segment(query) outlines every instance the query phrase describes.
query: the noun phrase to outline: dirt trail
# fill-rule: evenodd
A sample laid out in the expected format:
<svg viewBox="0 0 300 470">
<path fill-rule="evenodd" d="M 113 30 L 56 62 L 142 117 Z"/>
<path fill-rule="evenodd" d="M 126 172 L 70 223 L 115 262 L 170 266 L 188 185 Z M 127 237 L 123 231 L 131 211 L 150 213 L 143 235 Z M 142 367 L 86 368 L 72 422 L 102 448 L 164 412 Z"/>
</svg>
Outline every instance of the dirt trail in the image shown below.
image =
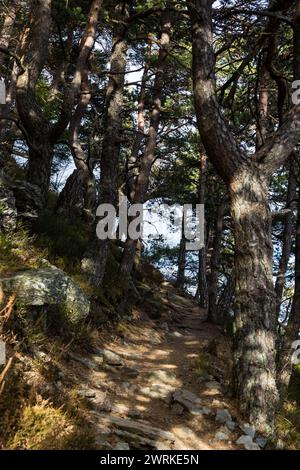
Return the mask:
<svg viewBox="0 0 300 470">
<path fill-rule="evenodd" d="M 183 450 L 190 449 L 235 449 L 239 447 L 234 444 L 241 433 L 236 426 L 232 432 L 215 418 L 217 410 L 228 410 L 233 420 L 237 418 L 233 403 L 226 391 L 230 369 L 230 348 L 228 340 L 219 328 L 211 325 L 205 321 L 205 314 L 192 299 L 181 297 L 171 285 L 164 283 L 159 292 L 161 302 L 165 306 L 162 318 L 156 321 L 150 320 L 143 306 L 133 312 L 137 320 L 124 324 L 117 336 L 105 335 L 94 338 L 95 353 L 100 348 L 114 352 L 118 355 L 119 363 L 115 356 L 104 359 L 104 364 L 97 371 L 89 370 L 83 365 L 75 364 L 84 385 L 82 392 L 91 403 L 95 411 L 91 411 L 89 418 L 99 430 L 98 448 L 155 448 L 159 449 L 170 448 Z"/>
</svg>

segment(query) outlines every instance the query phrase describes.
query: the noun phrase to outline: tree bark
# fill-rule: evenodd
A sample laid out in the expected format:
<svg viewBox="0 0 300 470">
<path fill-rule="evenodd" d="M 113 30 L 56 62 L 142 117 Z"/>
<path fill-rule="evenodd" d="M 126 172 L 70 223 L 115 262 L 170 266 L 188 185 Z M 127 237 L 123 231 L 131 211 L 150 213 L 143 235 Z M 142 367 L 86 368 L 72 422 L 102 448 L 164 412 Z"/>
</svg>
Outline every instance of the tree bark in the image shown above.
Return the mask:
<svg viewBox="0 0 300 470">
<path fill-rule="evenodd" d="M 171 33 L 170 6 L 170 0 L 169 0 L 164 11 L 162 18 L 161 35 L 159 43 L 160 47 L 153 90 L 153 97 L 152 108 L 150 116 L 150 124 L 144 153 L 140 160 L 139 173 L 136 179 L 132 193 L 132 202 L 135 204 L 145 202 L 146 195 L 148 188 L 152 166 L 155 161 L 155 154 L 157 141 L 157 137 L 161 114 L 161 105 L 164 82 L 164 74 L 167 64 L 168 51 L 170 43 Z M 121 277 L 127 278 L 132 271 L 134 260 L 134 256 L 137 245 L 137 241 L 129 238 L 126 241 L 121 261 L 120 270 Z"/>
<path fill-rule="evenodd" d="M 109 80 L 106 92 L 106 97 L 104 107 L 103 127 L 104 133 L 102 145 L 100 166 L 101 170 L 99 192 L 100 193 L 99 200 L 99 204 L 112 204 L 117 210 L 118 196 L 118 174 L 121 143 L 123 100 L 127 55 L 127 32 L 128 26 L 126 21 L 129 15 L 128 4 L 125 0 L 117 4 L 115 16 L 115 24 L 113 32 L 113 41 L 111 54 Z M 105 268 L 109 251 L 109 240 L 102 240 L 94 239 L 82 262 L 82 268 L 92 283 L 97 286 L 101 285 L 105 272 Z"/>
<path fill-rule="evenodd" d="M 268 189 L 271 176 L 288 158 L 298 141 L 300 126 L 300 106 L 294 106 L 286 115 L 283 124 L 254 155 L 247 155 L 240 149 L 225 120 L 216 96 L 215 59 L 213 47 L 212 20 L 212 0 L 197 0 L 190 7 L 192 26 L 193 56 L 193 78 L 195 106 L 199 131 L 208 156 L 230 190 L 231 196 L 231 211 L 234 224 L 235 248 L 235 329 L 234 354 L 235 386 L 241 409 L 249 414 L 251 422 L 262 432 L 272 432 L 278 400 L 278 392 L 276 384 L 275 350 L 277 320 L 276 313 L 276 298 L 272 275 L 272 252 L 271 219 L 268 203 Z"/>
<path fill-rule="evenodd" d="M 284 218 L 281 244 L 282 246 L 281 255 L 276 279 L 275 290 L 277 298 L 277 315 L 279 319 L 283 292 L 285 284 L 285 278 L 288 267 L 289 260 L 291 255 L 293 236 L 293 210 L 295 203 L 297 191 L 297 184 L 296 177 L 294 171 L 294 162 L 292 156 L 289 167 L 289 173 L 287 193 L 287 197 L 286 208 L 290 210 L 285 214 Z"/>
<path fill-rule="evenodd" d="M 195 297 L 199 304 L 200 308 L 207 308 L 208 304 L 208 296 L 207 275 L 206 236 L 206 220 L 205 222 L 205 243 L 203 247 L 199 250 L 198 257 L 198 283 L 196 295 Z M 206 155 L 201 152 L 200 159 L 199 187 L 199 204 L 205 204 L 206 181 L 207 159 Z"/>
<path fill-rule="evenodd" d="M 212 249 L 212 253 L 210 263 L 210 273 L 208 281 L 208 297 L 209 301 L 208 314 L 208 319 L 211 323 L 221 324 L 223 320 L 218 318 L 217 300 L 218 294 L 218 278 L 220 269 L 219 268 L 221 251 L 221 247 L 223 231 L 224 213 L 225 215 L 226 203 L 220 203 L 217 208 L 216 220 L 215 223 L 213 243 Z"/>
<path fill-rule="evenodd" d="M 69 131 L 69 144 L 72 152 L 73 158 L 76 168 L 69 177 L 59 197 L 57 205 L 57 211 L 66 213 L 70 216 L 75 215 L 83 217 L 92 222 L 96 204 L 96 191 L 94 175 L 93 174 L 94 164 L 91 160 L 89 155 L 86 156 L 81 144 L 79 136 L 81 123 L 91 99 L 91 95 L 88 84 L 88 70 L 87 65 L 83 74 L 80 99 L 76 109 L 71 119 Z"/>
<path fill-rule="evenodd" d="M 53 125 L 47 118 L 37 101 L 36 90 L 36 84 L 45 64 L 48 53 L 48 46 L 52 23 L 51 10 L 52 0 L 35 0 L 29 22 L 21 46 L 21 64 L 24 70 L 18 76 L 16 88 L 16 97 L 18 113 L 22 124 L 23 130 L 29 149 L 29 161 L 27 173 L 27 180 L 40 188 L 43 202 L 46 202 L 50 180 L 54 146 L 70 122 L 74 103 L 79 94 L 85 66 L 94 44 L 98 17 L 102 0 L 93 0 L 91 6 L 87 23 L 81 39 L 74 75 L 70 86 L 65 89 L 63 106 L 59 117 Z"/>
<path fill-rule="evenodd" d="M 273 426 L 278 399 L 275 377 L 276 329 L 277 325 L 276 310 L 276 299 L 272 276 L 272 249 L 271 216 L 268 206 L 268 181 L 260 175 L 259 169 L 252 169 L 247 168 L 234 177 L 230 186 L 232 202 L 232 216 L 234 224 L 235 246 L 235 314 L 234 339 L 235 383 L 236 389 L 240 402 L 241 410 L 249 415 L 251 422 L 255 423 L 258 429 L 271 432 Z"/>
<path fill-rule="evenodd" d="M 184 289 L 185 279 L 186 257 L 186 239 L 184 233 L 184 219 L 182 222 L 182 230 L 180 244 L 179 248 L 178 263 L 177 277 L 176 280 L 175 285 L 178 289 L 183 291 Z"/>
</svg>

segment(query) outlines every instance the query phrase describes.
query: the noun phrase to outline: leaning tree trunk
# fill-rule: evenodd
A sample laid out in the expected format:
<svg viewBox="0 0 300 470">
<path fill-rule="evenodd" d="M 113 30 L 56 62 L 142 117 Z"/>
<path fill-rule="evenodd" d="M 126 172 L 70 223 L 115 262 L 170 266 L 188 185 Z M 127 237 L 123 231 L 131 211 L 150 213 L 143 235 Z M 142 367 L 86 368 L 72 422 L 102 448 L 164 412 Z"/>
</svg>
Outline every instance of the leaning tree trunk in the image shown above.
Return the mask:
<svg viewBox="0 0 300 470">
<path fill-rule="evenodd" d="M 268 181 L 259 176 L 259 170 L 247 167 L 233 178 L 230 187 L 232 201 L 231 208 L 234 225 L 235 245 L 235 336 L 235 350 L 234 354 L 235 370 L 235 385 L 240 401 L 242 411 L 248 414 L 252 423 L 265 432 L 270 431 L 269 424 L 274 422 L 275 414 L 278 401 L 278 396 L 275 378 L 275 350 L 277 321 L 276 314 L 276 298 L 272 275 L 272 247 L 271 216 L 268 206 Z"/>
<path fill-rule="evenodd" d="M 93 173 L 94 166 L 94 162 L 90 155 L 86 154 L 81 144 L 79 135 L 81 124 L 90 102 L 91 96 L 88 84 L 88 67 L 86 66 L 82 74 L 82 79 L 81 94 L 79 102 L 70 122 L 69 135 L 69 144 L 72 152 L 74 163 L 76 168 L 68 178 L 64 187 L 59 197 L 57 204 L 57 212 L 66 214 L 70 216 L 74 215 L 82 217 L 91 222 L 93 221 L 93 216 L 96 205 L 96 192 L 95 181 Z"/>
</svg>

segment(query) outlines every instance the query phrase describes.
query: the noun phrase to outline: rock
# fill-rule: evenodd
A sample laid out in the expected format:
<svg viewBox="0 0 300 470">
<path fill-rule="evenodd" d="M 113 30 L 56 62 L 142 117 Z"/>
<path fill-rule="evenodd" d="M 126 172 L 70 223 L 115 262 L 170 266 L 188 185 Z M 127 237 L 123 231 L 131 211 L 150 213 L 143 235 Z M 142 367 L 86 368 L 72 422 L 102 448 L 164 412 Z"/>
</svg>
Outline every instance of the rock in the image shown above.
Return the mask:
<svg viewBox="0 0 300 470">
<path fill-rule="evenodd" d="M 235 429 L 236 425 L 236 423 L 232 421 L 227 421 L 225 424 L 226 427 L 231 431 L 233 431 Z"/>
<path fill-rule="evenodd" d="M 213 412 L 211 408 L 205 406 L 201 408 L 203 414 L 205 415 L 209 415 L 213 414 Z"/>
<path fill-rule="evenodd" d="M 126 377 L 133 378 L 137 378 L 139 376 L 140 372 L 135 368 L 127 367 L 123 367 L 121 370 L 122 375 L 125 375 Z"/>
<path fill-rule="evenodd" d="M 247 435 L 242 435 L 236 442 L 237 445 L 241 445 L 252 444 L 253 442 L 253 440 L 251 436 Z"/>
<path fill-rule="evenodd" d="M 260 448 L 264 449 L 266 446 L 268 442 L 268 439 L 262 436 L 257 436 L 255 439 L 255 443 L 257 443 L 258 444 Z"/>
<path fill-rule="evenodd" d="M 98 414 L 97 418 L 99 426 L 106 425 L 112 426 L 115 430 L 116 435 L 118 431 L 129 433 L 131 435 L 136 435 L 141 438 L 148 439 L 153 441 L 155 445 L 159 442 L 169 445 L 174 444 L 175 440 L 175 436 L 171 433 L 162 429 L 154 427 L 147 423 L 129 419 L 124 419 L 118 418 L 114 416 L 105 414 Z"/>
<path fill-rule="evenodd" d="M 108 365 L 118 366 L 122 366 L 124 363 L 123 359 L 117 354 L 109 350 L 95 347 L 94 346 L 93 350 L 95 354 L 101 356 Z"/>
<path fill-rule="evenodd" d="M 161 328 L 167 332 L 169 332 L 169 327 L 167 323 L 168 322 L 163 322 L 161 326 Z"/>
<path fill-rule="evenodd" d="M 255 435 L 255 428 L 247 423 L 241 426 L 241 430 L 243 431 L 245 435 L 251 436 L 252 438 L 253 439 Z"/>
<path fill-rule="evenodd" d="M 13 276 L 0 279 L 0 287 L 7 295 L 17 291 L 17 297 L 18 301 L 26 306 L 31 306 L 54 305 L 60 306 L 68 321 L 72 323 L 77 323 L 83 320 L 88 316 L 90 308 L 90 303 L 81 288 L 75 284 L 69 276 L 61 270 L 53 266 L 48 268 L 38 269 L 32 269 L 18 273 Z"/>
<path fill-rule="evenodd" d="M 218 409 L 216 415 L 216 419 L 215 417 L 216 422 L 218 422 L 224 424 L 229 421 L 232 421 L 232 418 L 228 410 L 224 409 Z"/>
<path fill-rule="evenodd" d="M 173 394 L 173 400 L 181 405 L 186 409 L 193 415 L 198 416 L 203 414 L 201 406 L 201 400 L 193 393 L 187 390 L 181 389 L 177 389 Z"/>
<path fill-rule="evenodd" d="M 12 192 L 6 187 L 4 182 L 0 174 L 0 233 L 6 233 L 10 234 L 11 232 L 15 230 L 17 222 L 17 216 L 16 201 L 14 196 Z"/>
<path fill-rule="evenodd" d="M 182 338 L 184 335 L 177 331 L 173 331 L 175 332 L 171 333 L 172 336 L 176 338 Z"/>
<path fill-rule="evenodd" d="M 12 180 L 6 176 L 5 178 L 7 186 L 13 193 L 16 200 L 16 205 L 19 215 L 24 215 L 20 213 L 30 213 L 32 216 L 35 211 L 35 216 L 43 207 L 43 201 L 41 195 L 41 191 L 39 187 L 28 182 L 24 180 Z"/>
<path fill-rule="evenodd" d="M 253 442 L 251 443 L 249 443 L 245 444 L 245 448 L 246 450 L 250 450 L 254 451 L 261 450 L 258 444 L 257 444 Z"/>
<path fill-rule="evenodd" d="M 114 450 L 130 450 L 130 448 L 127 442 L 119 441 L 114 448 Z"/>
<path fill-rule="evenodd" d="M 113 448 L 111 444 L 107 441 L 105 439 L 103 436 L 99 436 L 95 438 L 95 445 L 97 450 L 112 450 Z"/>
<path fill-rule="evenodd" d="M 154 440 L 131 432 L 125 431 L 118 429 L 117 428 L 114 432 L 116 435 L 122 438 L 127 440 L 134 448 L 142 450 L 148 449 L 161 450 L 171 450 L 171 448 L 164 442 Z"/>
<path fill-rule="evenodd" d="M 89 359 L 73 353 L 69 353 L 69 357 L 73 360 L 80 363 L 84 366 L 91 370 L 99 370 L 99 367 L 102 365 L 103 361 L 102 359 L 96 356 L 93 356 L 93 360 Z"/>
<path fill-rule="evenodd" d="M 96 390 L 92 389 L 82 389 L 84 390 L 79 390 L 78 393 L 79 396 L 87 398 L 95 398 L 96 396 Z"/>
<path fill-rule="evenodd" d="M 220 431 L 216 433 L 214 439 L 216 441 L 220 441 L 229 440 L 230 438 L 228 434 L 224 432 Z"/>
</svg>

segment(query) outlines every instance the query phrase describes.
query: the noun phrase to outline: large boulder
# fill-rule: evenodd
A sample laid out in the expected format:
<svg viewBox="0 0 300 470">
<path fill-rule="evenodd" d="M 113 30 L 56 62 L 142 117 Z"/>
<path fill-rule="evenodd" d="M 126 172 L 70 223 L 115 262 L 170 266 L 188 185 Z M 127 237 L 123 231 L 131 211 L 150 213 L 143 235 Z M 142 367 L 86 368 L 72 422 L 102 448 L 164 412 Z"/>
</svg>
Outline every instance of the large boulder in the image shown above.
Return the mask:
<svg viewBox="0 0 300 470">
<path fill-rule="evenodd" d="M 49 266 L 41 269 L 33 269 L 17 273 L 13 276 L 0 279 L 0 288 L 6 294 L 16 293 L 17 297 L 17 301 L 26 306 L 56 305 L 63 309 L 71 323 L 76 323 L 84 319 L 88 316 L 90 308 L 90 303 L 81 288 L 73 282 L 69 276 L 61 270 L 53 266 Z"/>
<path fill-rule="evenodd" d="M 35 218 L 42 209 L 43 205 L 40 188 L 37 186 L 27 182 L 24 180 L 17 180 L 13 179 L 2 170 L 0 170 L 0 201 L 5 198 L 5 204 L 13 207 L 15 220 L 17 215 L 27 218 Z M 1 204 L 0 209 L 1 211 Z"/>
</svg>

